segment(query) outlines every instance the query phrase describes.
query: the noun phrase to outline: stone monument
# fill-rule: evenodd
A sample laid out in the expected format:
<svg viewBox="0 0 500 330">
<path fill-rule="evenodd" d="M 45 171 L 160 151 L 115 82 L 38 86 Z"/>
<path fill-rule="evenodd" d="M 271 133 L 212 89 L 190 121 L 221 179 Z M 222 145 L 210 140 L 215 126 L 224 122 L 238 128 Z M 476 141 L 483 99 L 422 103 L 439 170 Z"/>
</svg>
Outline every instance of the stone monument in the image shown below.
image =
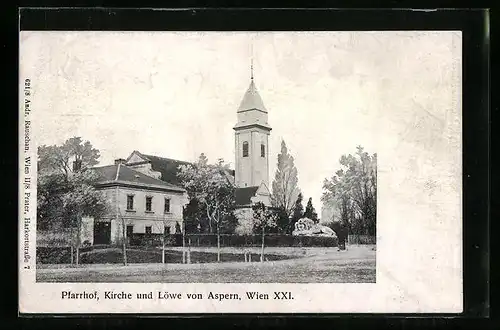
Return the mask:
<svg viewBox="0 0 500 330">
<path fill-rule="evenodd" d="M 308 218 L 300 218 L 295 224 L 295 229 L 292 233 L 292 235 L 297 236 L 318 236 L 337 237 L 336 233 L 330 228 L 325 226 L 313 223 L 315 222 Z"/>
</svg>

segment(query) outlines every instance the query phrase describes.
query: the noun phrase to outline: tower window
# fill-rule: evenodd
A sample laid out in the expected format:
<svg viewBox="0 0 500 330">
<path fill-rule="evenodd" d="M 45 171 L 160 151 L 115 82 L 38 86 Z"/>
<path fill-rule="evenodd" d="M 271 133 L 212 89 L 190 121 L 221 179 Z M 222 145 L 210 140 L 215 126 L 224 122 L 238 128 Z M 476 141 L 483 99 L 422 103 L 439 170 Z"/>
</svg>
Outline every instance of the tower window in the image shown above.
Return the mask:
<svg viewBox="0 0 500 330">
<path fill-rule="evenodd" d="M 249 154 L 248 143 L 246 140 L 244 143 L 243 141 L 243 157 L 248 157 Z"/>
<path fill-rule="evenodd" d="M 263 144 L 261 144 L 261 157 L 265 157 L 265 145 Z"/>
</svg>

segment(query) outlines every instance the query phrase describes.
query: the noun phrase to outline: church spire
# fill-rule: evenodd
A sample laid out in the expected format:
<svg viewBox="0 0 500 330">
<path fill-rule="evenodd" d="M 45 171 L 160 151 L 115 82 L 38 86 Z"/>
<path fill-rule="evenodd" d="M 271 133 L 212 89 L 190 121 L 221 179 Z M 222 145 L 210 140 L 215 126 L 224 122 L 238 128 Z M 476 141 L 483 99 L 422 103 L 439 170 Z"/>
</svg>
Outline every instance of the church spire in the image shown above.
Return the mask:
<svg viewBox="0 0 500 330">
<path fill-rule="evenodd" d="M 267 112 L 262 100 L 258 92 L 253 79 L 253 70 L 251 71 L 252 75 L 250 84 L 242 100 L 238 109 L 238 112 L 250 110 L 254 109 L 262 111 Z"/>
<path fill-rule="evenodd" d="M 251 80 L 252 82 L 254 78 L 253 69 L 253 55 L 252 53 L 251 62 L 251 69 L 250 67 L 251 71 Z"/>
<path fill-rule="evenodd" d="M 254 60 L 253 43 L 253 39 L 250 45 L 250 84 L 242 100 L 238 109 L 238 112 L 242 112 L 250 110 L 258 110 L 267 113 L 267 111 L 259 94 L 255 85 L 254 78 Z"/>
</svg>

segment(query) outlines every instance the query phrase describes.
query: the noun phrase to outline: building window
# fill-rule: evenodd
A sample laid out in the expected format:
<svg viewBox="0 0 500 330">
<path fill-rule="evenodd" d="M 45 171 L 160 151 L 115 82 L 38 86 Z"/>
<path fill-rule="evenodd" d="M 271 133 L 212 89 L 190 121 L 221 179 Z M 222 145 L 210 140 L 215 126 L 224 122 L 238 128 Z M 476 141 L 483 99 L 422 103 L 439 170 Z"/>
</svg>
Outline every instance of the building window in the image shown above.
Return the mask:
<svg viewBox="0 0 500 330">
<path fill-rule="evenodd" d="M 165 235 L 169 235 L 170 233 L 170 227 L 169 226 L 165 226 L 164 229 L 164 233 Z"/>
<path fill-rule="evenodd" d="M 265 145 L 263 144 L 261 144 L 261 157 L 265 157 Z"/>
<path fill-rule="evenodd" d="M 128 195 L 127 198 L 127 210 L 133 210 L 134 208 L 134 196 L 132 195 Z"/>
<path fill-rule="evenodd" d="M 152 197 L 148 196 L 146 198 L 146 212 L 151 212 L 152 210 Z"/>
<path fill-rule="evenodd" d="M 164 213 L 170 213 L 170 200 L 169 198 L 165 198 L 164 211 Z"/>
<path fill-rule="evenodd" d="M 152 234 L 152 226 L 145 226 L 145 234 Z"/>
<path fill-rule="evenodd" d="M 248 143 L 246 140 L 244 143 L 243 141 L 243 157 L 248 157 L 249 154 Z"/>
</svg>

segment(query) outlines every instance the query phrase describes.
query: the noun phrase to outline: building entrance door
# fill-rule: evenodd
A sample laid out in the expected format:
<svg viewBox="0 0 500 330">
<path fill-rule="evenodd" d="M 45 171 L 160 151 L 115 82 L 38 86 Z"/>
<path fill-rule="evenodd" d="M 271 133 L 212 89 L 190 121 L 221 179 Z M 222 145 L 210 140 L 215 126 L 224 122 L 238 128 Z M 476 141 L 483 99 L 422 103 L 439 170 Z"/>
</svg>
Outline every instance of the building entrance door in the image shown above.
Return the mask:
<svg viewBox="0 0 500 330">
<path fill-rule="evenodd" d="M 111 230 L 111 226 L 110 222 L 96 222 L 94 225 L 94 244 L 110 244 Z"/>
</svg>

